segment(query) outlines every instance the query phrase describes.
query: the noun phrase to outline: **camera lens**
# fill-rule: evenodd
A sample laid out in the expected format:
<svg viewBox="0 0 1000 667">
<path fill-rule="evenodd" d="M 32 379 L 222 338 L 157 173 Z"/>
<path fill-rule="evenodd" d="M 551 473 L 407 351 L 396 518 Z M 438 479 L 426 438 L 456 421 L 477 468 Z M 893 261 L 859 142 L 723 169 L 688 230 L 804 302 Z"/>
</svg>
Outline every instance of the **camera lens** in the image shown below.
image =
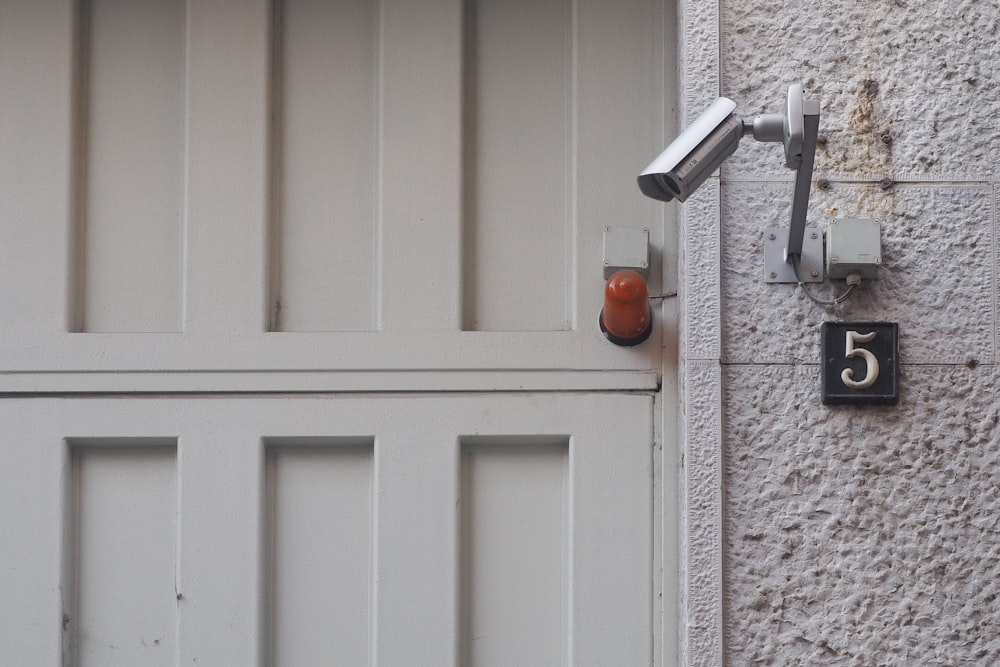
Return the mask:
<svg viewBox="0 0 1000 667">
<path fill-rule="evenodd" d="M 675 197 L 679 197 L 681 194 L 681 184 L 674 178 L 672 174 L 664 174 L 660 176 L 661 186 L 672 192 Z"/>
</svg>

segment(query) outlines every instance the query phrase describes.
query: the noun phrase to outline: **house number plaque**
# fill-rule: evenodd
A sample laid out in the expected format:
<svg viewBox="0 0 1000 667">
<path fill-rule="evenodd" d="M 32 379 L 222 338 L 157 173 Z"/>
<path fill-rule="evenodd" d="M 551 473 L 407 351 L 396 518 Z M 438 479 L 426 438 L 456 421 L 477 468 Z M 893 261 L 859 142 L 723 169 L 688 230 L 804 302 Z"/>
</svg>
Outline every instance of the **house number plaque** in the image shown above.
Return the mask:
<svg viewBox="0 0 1000 667">
<path fill-rule="evenodd" d="M 899 398 L 898 332 L 898 323 L 876 322 L 823 322 L 821 329 L 821 379 L 822 401 L 825 405 L 845 404 L 895 405 Z"/>
</svg>

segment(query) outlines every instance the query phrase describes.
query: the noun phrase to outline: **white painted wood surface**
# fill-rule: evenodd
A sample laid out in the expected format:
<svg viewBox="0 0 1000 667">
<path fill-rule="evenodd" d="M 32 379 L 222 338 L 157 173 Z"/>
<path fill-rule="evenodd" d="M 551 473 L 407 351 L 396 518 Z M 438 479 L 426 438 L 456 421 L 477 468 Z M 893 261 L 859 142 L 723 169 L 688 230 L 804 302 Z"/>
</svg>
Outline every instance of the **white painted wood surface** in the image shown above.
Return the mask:
<svg viewBox="0 0 1000 667">
<path fill-rule="evenodd" d="M 173 599 L 177 525 L 177 469 L 175 440 L 169 439 L 108 438 L 67 440 L 71 458 L 71 475 L 65 495 L 69 511 L 65 519 L 71 534 L 64 557 L 68 560 L 69 578 L 60 584 L 67 593 L 63 620 L 76 626 L 75 663 L 78 667 L 103 666 L 109 664 L 173 665 L 175 653 L 174 604 Z"/>
<path fill-rule="evenodd" d="M 478 0 L 466 4 L 464 58 L 467 76 L 464 98 L 463 174 L 465 190 L 463 225 L 465 264 L 464 329 L 491 331 L 563 330 L 571 327 L 572 228 L 574 179 L 570 176 L 575 162 L 573 125 L 576 114 L 572 11 L 570 0 Z"/>
<path fill-rule="evenodd" d="M 662 207 L 639 195 L 634 172 L 660 144 L 664 114 L 663 5 L 649 0 L 609 8 L 596 0 L 560 0 L 512 5 L 484 0 L 466 6 L 458 0 L 337 4 L 224 0 L 172 4 L 100 0 L 89 2 L 11 0 L 3 3 L 0 78 L 6 92 L 0 113 L 0 204 L 8 242 L 0 245 L 0 305 L 6 322 L 0 352 L 0 372 L 231 371 L 529 369 L 659 371 L 658 335 L 636 350 L 609 346 L 595 324 L 602 304 L 601 235 L 605 225 L 649 227 L 656 260 L 663 236 Z M 654 266 L 652 292 L 659 291 L 659 266 Z"/>
<path fill-rule="evenodd" d="M 58 664 L 63 649 L 80 664 L 153 664 L 174 652 L 168 664 L 315 664 L 334 650 L 358 658 L 350 664 L 409 665 L 496 665 L 524 655 L 527 664 L 650 664 L 652 647 L 652 565 L 653 400 L 650 396 L 618 394 L 483 395 L 361 398 L 95 398 L 0 401 L 6 464 L 0 468 L 0 530 L 5 535 L 0 626 L 4 628 L 4 657 L 13 664 Z M 314 629 L 307 642 L 300 633 Z"/>
<path fill-rule="evenodd" d="M 275 8 L 271 138 L 272 179 L 271 186 L 271 331 L 370 331 L 375 329 L 376 266 L 375 261 L 376 204 L 377 54 L 377 5 L 367 0 L 352 0 L 322 3 L 311 0 L 282 0 Z"/>
<path fill-rule="evenodd" d="M 511 438 L 469 439 L 462 443 L 462 511 L 461 650 L 459 663 L 465 665 L 567 665 L 568 598 L 569 574 L 567 561 L 569 528 L 567 521 L 570 502 L 568 478 L 568 438 L 542 439 L 537 438 L 519 441 Z"/>
<path fill-rule="evenodd" d="M 69 166 L 76 176 L 75 207 L 79 266 L 75 267 L 80 332 L 177 332 L 181 324 L 181 271 L 184 187 L 185 11 L 183 0 L 140 2 L 125 0 L 94 0 L 80 5 L 78 39 L 75 162 Z"/>
<path fill-rule="evenodd" d="M 265 658 L 273 665 L 326 665 L 334 655 L 343 664 L 370 665 L 370 597 L 372 580 L 373 470 L 374 441 L 370 438 L 295 438 L 265 440 L 267 463 L 265 499 Z"/>
</svg>

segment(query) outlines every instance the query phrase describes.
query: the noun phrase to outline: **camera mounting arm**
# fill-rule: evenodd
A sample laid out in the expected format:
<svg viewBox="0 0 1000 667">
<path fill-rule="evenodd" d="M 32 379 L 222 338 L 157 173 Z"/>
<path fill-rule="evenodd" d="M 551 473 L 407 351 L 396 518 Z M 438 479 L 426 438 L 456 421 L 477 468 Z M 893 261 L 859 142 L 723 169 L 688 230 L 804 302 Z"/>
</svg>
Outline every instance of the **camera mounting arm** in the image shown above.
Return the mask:
<svg viewBox="0 0 1000 667">
<path fill-rule="evenodd" d="M 808 203 L 817 144 L 820 106 L 818 100 L 803 100 L 802 84 L 792 84 L 788 90 L 785 114 L 765 114 L 743 123 L 744 134 L 751 133 L 756 140 L 764 142 L 782 142 L 785 150 L 786 166 L 796 172 L 790 224 L 782 258 L 784 263 L 796 262 L 802 257 Z"/>
<path fill-rule="evenodd" d="M 788 261 L 792 255 L 801 256 L 806 223 L 807 207 L 809 199 L 818 136 L 819 116 L 819 102 L 815 100 L 803 101 L 801 95 L 801 85 L 789 88 L 788 117 L 792 119 L 793 109 L 793 91 L 798 93 L 794 111 L 801 121 L 803 130 L 801 148 L 798 158 L 788 239 L 785 254 Z"/>
</svg>

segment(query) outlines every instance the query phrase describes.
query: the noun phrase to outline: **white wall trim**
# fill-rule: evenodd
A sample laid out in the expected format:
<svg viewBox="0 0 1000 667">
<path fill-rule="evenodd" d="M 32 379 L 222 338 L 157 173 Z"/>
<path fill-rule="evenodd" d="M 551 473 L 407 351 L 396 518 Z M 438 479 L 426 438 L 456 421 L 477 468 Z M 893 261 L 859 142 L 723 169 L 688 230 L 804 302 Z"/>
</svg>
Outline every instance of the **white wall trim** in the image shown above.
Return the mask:
<svg viewBox="0 0 1000 667">
<path fill-rule="evenodd" d="M 681 652 L 683 665 L 717 667 L 724 662 L 723 628 L 722 461 L 721 276 L 721 199 L 718 179 L 707 182 L 683 208 L 680 218 L 681 253 L 680 266 L 681 441 L 683 454 L 681 482 Z M 720 93 L 720 3 L 679 0 L 680 128 L 684 126 Z"/>
</svg>

